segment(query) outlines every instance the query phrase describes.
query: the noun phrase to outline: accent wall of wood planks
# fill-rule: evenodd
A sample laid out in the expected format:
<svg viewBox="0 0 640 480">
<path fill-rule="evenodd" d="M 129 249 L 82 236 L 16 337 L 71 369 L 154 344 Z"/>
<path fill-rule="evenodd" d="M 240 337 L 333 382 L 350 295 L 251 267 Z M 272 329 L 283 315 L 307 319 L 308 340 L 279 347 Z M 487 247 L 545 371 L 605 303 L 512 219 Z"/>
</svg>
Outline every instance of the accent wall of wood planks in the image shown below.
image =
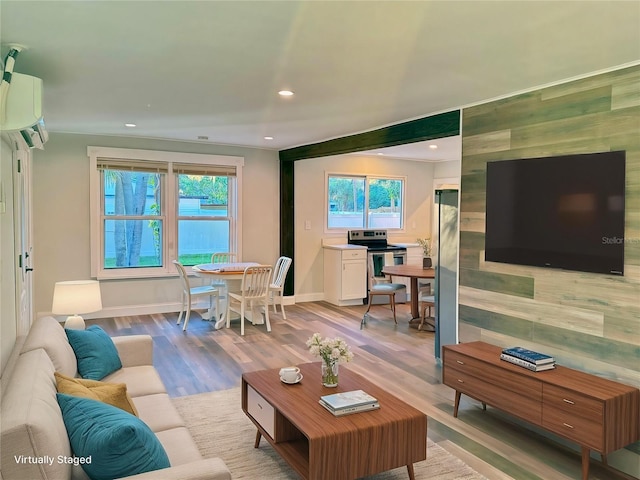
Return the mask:
<svg viewBox="0 0 640 480">
<path fill-rule="evenodd" d="M 482 340 L 505 346 L 520 345 L 555 356 L 558 363 L 634 386 L 640 386 L 640 65 L 621 69 L 464 109 L 462 117 L 463 149 L 460 212 L 460 297 L 459 301 L 460 341 Z M 604 151 L 626 150 L 626 183 L 625 272 L 624 277 L 484 262 L 485 177 L 487 161 L 491 161 Z M 640 447 L 636 444 L 629 449 L 637 453 Z"/>
</svg>

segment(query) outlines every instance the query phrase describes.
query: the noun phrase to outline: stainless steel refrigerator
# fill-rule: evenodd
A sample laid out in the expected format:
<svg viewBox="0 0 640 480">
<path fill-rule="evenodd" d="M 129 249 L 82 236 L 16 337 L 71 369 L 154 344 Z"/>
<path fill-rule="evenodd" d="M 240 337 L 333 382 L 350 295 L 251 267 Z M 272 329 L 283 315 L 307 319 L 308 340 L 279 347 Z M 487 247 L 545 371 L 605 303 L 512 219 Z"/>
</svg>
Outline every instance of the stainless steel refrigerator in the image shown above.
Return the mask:
<svg viewBox="0 0 640 480">
<path fill-rule="evenodd" d="M 458 190 L 448 189 L 442 190 L 436 190 L 435 198 L 436 212 L 436 245 L 435 310 L 436 331 L 435 336 L 435 354 L 437 359 L 441 359 L 443 345 L 458 344 L 458 262 L 459 240 L 458 203 Z"/>
</svg>

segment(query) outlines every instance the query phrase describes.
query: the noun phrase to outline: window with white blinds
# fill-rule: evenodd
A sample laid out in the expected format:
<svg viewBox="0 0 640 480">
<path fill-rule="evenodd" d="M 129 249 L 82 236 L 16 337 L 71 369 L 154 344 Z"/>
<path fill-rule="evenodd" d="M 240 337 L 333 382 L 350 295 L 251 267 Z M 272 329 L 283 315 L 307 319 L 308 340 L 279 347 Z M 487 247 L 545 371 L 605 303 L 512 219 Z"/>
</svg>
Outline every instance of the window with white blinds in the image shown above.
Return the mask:
<svg viewBox="0 0 640 480">
<path fill-rule="evenodd" d="M 103 279 L 160 276 L 173 273 L 172 260 L 176 259 L 186 266 L 209 262 L 213 252 L 239 252 L 238 201 L 241 184 L 243 158 L 237 157 L 94 147 L 88 147 L 91 164 L 91 208 L 92 276 Z"/>
</svg>

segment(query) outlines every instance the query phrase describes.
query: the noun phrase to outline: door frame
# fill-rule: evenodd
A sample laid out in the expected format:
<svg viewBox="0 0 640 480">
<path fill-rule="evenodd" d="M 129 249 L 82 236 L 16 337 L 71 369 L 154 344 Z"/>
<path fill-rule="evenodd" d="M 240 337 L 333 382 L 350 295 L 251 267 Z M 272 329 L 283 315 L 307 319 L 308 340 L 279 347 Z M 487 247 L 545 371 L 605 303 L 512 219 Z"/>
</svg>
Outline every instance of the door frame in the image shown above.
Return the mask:
<svg viewBox="0 0 640 480">
<path fill-rule="evenodd" d="M 31 272 L 34 259 L 33 244 L 32 202 L 31 183 L 31 170 L 32 156 L 31 151 L 19 147 L 13 151 L 14 210 L 14 238 L 16 249 L 16 279 L 16 327 L 18 336 L 27 334 L 33 320 L 33 276 Z"/>
</svg>

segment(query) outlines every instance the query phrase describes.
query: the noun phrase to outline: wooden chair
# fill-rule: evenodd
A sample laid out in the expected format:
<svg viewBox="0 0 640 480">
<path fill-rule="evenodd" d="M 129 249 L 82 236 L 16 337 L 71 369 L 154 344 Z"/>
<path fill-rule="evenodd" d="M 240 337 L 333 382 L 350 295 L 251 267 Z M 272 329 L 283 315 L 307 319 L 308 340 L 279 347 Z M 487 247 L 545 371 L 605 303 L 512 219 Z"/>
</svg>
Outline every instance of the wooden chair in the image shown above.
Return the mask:
<svg viewBox="0 0 640 480">
<path fill-rule="evenodd" d="M 388 296 L 390 305 L 393 312 L 394 323 L 397 324 L 396 311 L 395 296 L 397 292 L 406 289 L 405 284 L 393 283 L 376 282 L 373 264 L 371 257 L 369 255 L 368 262 L 368 306 L 361 322 L 360 328 L 362 329 L 366 323 L 366 319 L 369 314 L 370 309 L 373 302 L 373 297 L 383 295 Z"/>
<path fill-rule="evenodd" d="M 177 326 L 181 323 L 183 314 L 186 310 L 183 331 L 186 331 L 190 317 L 192 306 L 192 300 L 197 297 L 208 296 L 210 297 L 210 310 L 212 306 L 213 297 L 216 296 L 216 316 L 219 312 L 219 290 L 211 285 L 207 285 L 191 287 L 188 278 L 186 270 L 182 264 L 175 260 L 173 262 L 179 274 L 182 288 L 181 305 L 181 310 L 177 322 Z"/>
<path fill-rule="evenodd" d="M 264 307 L 264 313 L 267 332 L 271 331 L 268 306 L 269 300 L 269 287 L 273 268 L 269 265 L 259 265 L 257 266 L 249 266 L 244 270 L 241 287 L 241 291 L 238 293 L 228 292 L 226 327 L 229 328 L 230 324 L 230 312 L 233 311 L 240 314 L 241 328 L 241 335 L 244 335 L 244 323 L 246 310 L 250 307 L 252 314 L 252 324 L 256 324 L 254 320 L 256 313 L 255 307 L 259 305 Z"/>
<path fill-rule="evenodd" d="M 280 299 L 281 312 L 283 319 L 286 319 L 283 300 L 284 297 L 283 292 L 284 284 L 287 274 L 292 262 L 292 258 L 281 256 L 276 262 L 273 273 L 273 277 L 269 286 L 270 295 L 270 299 L 273 304 L 274 313 L 277 313 L 275 295 L 278 294 Z"/>
</svg>

